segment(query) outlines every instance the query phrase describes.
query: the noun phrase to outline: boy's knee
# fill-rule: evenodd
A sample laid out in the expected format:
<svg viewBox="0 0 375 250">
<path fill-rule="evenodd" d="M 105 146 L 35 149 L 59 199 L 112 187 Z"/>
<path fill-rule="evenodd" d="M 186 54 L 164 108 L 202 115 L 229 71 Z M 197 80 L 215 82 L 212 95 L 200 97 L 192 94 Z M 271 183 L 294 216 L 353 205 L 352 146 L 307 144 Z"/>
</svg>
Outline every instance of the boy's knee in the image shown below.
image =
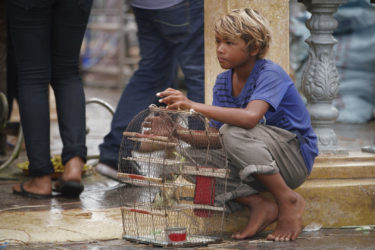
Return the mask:
<svg viewBox="0 0 375 250">
<path fill-rule="evenodd" d="M 239 138 L 240 130 L 243 129 L 238 127 L 225 124 L 219 129 L 219 132 L 223 141 L 223 143 L 225 146 L 226 147 L 230 147 L 238 142 L 237 138 Z"/>
<path fill-rule="evenodd" d="M 261 140 L 258 132 L 259 128 L 255 127 L 251 129 L 246 129 L 235 126 L 227 125 L 229 124 L 224 124 L 219 130 L 219 132 L 223 140 L 224 145 L 237 145 L 240 141 L 257 140 Z"/>
<path fill-rule="evenodd" d="M 239 156 L 243 159 L 248 159 L 247 163 L 248 162 L 252 162 L 254 164 L 260 164 L 258 161 L 253 160 L 260 159 L 265 159 L 267 163 L 272 162 L 272 158 L 269 151 L 267 146 L 261 137 L 261 134 L 258 127 L 255 127 L 251 129 L 245 129 L 238 127 L 224 124 L 219 131 L 225 148 L 230 155 L 234 155 Z"/>
</svg>

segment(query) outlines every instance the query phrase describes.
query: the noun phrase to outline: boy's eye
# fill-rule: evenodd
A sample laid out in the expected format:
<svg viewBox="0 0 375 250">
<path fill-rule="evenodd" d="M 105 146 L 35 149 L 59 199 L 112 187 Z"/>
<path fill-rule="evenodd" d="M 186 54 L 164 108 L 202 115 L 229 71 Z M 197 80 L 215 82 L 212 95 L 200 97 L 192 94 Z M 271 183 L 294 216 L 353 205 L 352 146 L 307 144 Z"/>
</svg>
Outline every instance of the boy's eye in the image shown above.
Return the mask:
<svg viewBox="0 0 375 250">
<path fill-rule="evenodd" d="M 229 45 L 233 45 L 233 42 L 229 41 L 226 41 L 226 44 Z"/>
</svg>

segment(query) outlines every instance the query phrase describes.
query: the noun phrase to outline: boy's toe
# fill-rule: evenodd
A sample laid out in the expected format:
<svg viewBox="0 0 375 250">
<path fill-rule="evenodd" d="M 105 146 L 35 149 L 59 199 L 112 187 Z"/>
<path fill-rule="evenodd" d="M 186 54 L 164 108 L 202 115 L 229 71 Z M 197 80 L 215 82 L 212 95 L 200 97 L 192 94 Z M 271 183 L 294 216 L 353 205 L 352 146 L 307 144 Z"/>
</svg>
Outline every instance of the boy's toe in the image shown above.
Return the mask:
<svg viewBox="0 0 375 250">
<path fill-rule="evenodd" d="M 272 234 L 268 234 L 266 238 L 268 240 L 274 241 L 275 240 L 275 236 Z"/>
<path fill-rule="evenodd" d="M 291 239 L 287 236 L 284 236 L 280 238 L 280 241 L 282 241 L 286 242 L 290 240 Z"/>
<path fill-rule="evenodd" d="M 232 238 L 238 240 L 244 239 L 245 237 L 244 238 L 240 232 L 235 232 L 237 233 L 232 234 Z"/>
<path fill-rule="evenodd" d="M 280 241 L 289 241 L 290 237 L 290 235 L 288 234 L 284 234 L 280 236 Z"/>
</svg>

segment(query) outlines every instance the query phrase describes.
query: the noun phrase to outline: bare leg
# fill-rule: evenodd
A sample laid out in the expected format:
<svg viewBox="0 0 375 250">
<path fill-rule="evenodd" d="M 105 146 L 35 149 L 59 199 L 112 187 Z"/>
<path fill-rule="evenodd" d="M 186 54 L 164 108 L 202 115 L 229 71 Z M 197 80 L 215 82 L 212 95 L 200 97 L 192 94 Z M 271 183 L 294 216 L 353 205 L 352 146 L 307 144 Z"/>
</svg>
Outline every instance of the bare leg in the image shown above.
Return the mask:
<svg viewBox="0 0 375 250">
<path fill-rule="evenodd" d="M 245 228 L 240 232 L 235 233 L 231 236 L 235 239 L 243 239 L 254 236 L 256 234 L 264 230 L 265 228 L 276 220 L 278 215 L 278 209 L 276 204 L 272 201 L 264 198 L 258 194 L 248 196 L 238 198 L 234 200 L 246 206 L 251 210 L 249 220 Z"/>
<path fill-rule="evenodd" d="M 24 190 L 25 190 L 32 193 L 39 194 L 43 195 L 52 193 L 52 184 L 50 175 L 46 175 L 46 176 L 35 177 L 28 181 L 24 183 Z M 19 193 L 21 191 L 20 184 L 18 184 L 14 186 L 11 188 Z"/>
<path fill-rule="evenodd" d="M 82 172 L 84 164 L 83 160 L 79 157 L 78 156 L 71 158 L 65 165 L 65 167 L 64 172 L 62 176 L 63 180 L 68 181 L 76 181 L 81 182 L 82 178 Z"/>
<path fill-rule="evenodd" d="M 279 212 L 276 229 L 270 234 L 267 237 L 268 240 L 280 241 L 284 241 L 295 240 L 300 233 L 302 229 L 302 220 L 305 204 L 303 197 L 288 187 L 283 179 L 280 174 L 274 174 L 270 175 L 256 175 L 256 178 L 264 184 L 273 195 L 278 205 Z"/>
</svg>

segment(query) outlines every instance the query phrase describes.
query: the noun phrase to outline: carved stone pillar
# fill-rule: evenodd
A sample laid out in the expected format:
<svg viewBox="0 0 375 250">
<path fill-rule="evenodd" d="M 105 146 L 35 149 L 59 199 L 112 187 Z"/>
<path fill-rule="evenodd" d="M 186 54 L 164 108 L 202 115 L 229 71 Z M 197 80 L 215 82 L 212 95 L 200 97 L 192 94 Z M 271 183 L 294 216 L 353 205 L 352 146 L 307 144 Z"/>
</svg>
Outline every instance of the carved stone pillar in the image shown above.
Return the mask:
<svg viewBox="0 0 375 250">
<path fill-rule="evenodd" d="M 310 113 L 313 128 L 318 137 L 319 148 L 320 152 L 333 152 L 338 151 L 337 146 L 337 139 L 336 134 L 333 129 L 333 125 L 338 117 L 338 110 L 331 104 L 338 91 L 339 77 L 336 67 L 333 52 L 333 47 L 336 42 L 332 35 L 337 26 L 337 22 L 332 15 L 337 10 L 338 6 L 347 0 L 298 0 L 306 6 L 308 11 L 312 14 L 311 18 L 306 22 L 306 26 L 310 31 L 311 35 L 306 41 L 309 46 L 309 57 L 302 78 L 302 90 L 308 102 L 307 107 Z"/>
</svg>

